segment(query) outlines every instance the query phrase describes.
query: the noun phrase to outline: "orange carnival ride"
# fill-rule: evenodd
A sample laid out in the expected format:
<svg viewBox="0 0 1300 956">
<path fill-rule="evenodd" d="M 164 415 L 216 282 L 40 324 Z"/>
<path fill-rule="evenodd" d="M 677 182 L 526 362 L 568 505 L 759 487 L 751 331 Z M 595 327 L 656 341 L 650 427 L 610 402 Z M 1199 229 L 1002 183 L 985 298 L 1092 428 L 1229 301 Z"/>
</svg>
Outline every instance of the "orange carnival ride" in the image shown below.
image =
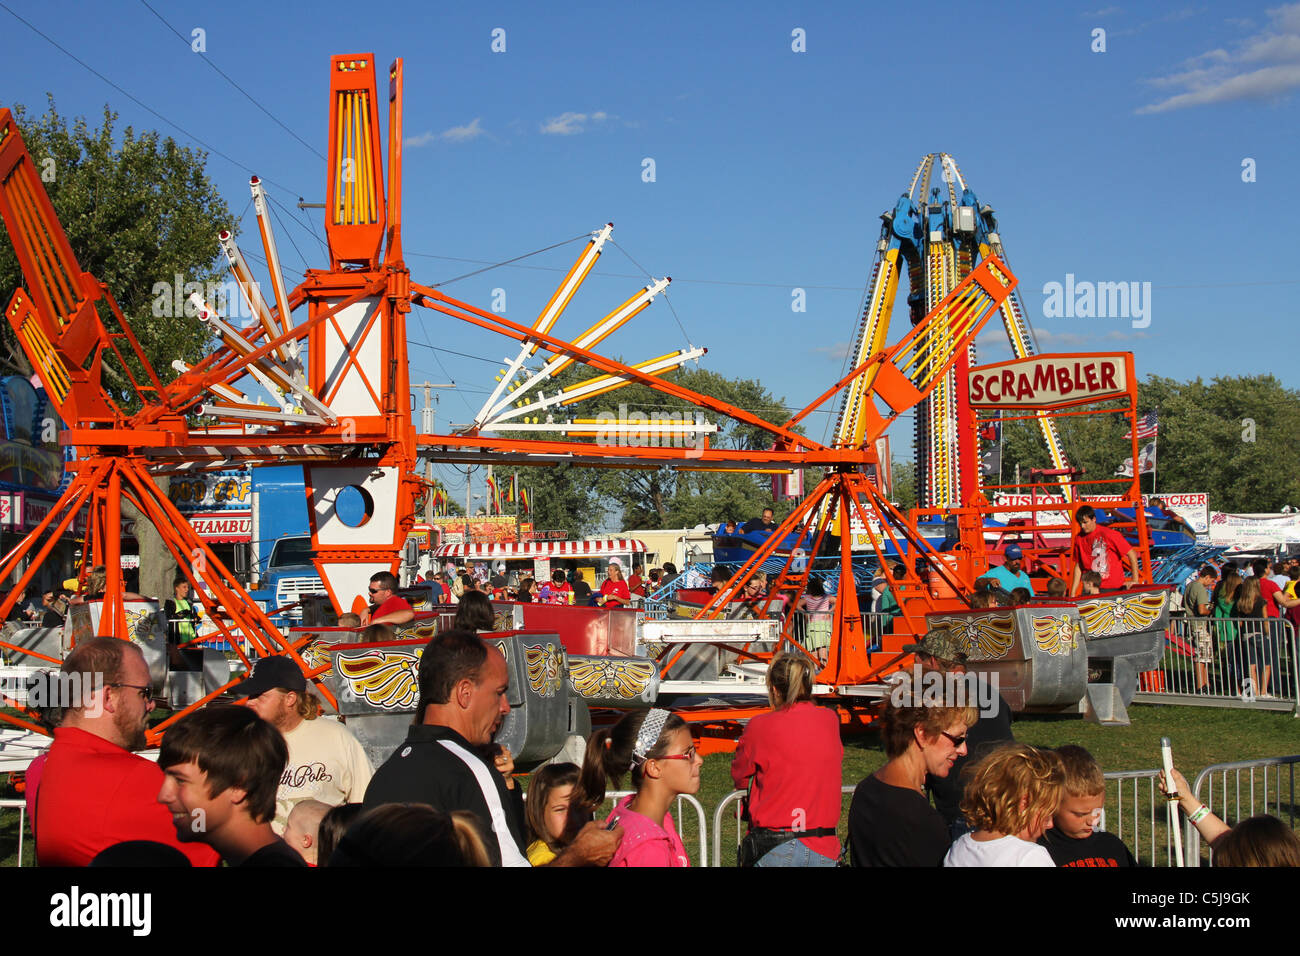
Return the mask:
<svg viewBox="0 0 1300 956">
<path fill-rule="evenodd" d="M 230 232 L 218 237 L 254 321 L 239 328 L 208 302 L 192 299 L 216 347 L 167 383 L 155 372 L 107 286 L 80 269 L 13 118 L 0 109 L 0 205 L 27 286 L 14 293 L 5 313 L 66 429 L 61 441 L 76 447 L 69 487 L 39 526 L 0 561 L 0 579 L 16 579 L 0 617 L 81 511 L 89 514 L 82 573 L 93 564 L 108 569 L 103 599 L 64 630 L 56 654 L 0 641 L 10 655 L 56 663 L 81 635 L 129 636 L 145 648 L 158 687 L 166 684 L 169 665 L 154 610 L 123 596 L 118 530 L 122 500 L 133 502 L 158 534 L 244 667 L 260 655 L 289 654 L 375 755 L 404 726 L 414 703 L 418 649 L 447 617 L 437 609 L 422 613 L 390 642 L 359 643 L 358 635 L 326 626 L 281 632 L 154 483 L 156 478 L 267 462 L 301 464 L 305 480 L 313 559 L 333 613 L 348 609 L 376 570 L 396 571 L 425 485 L 415 460 L 769 471 L 808 468 L 824 474 L 768 543 L 730 578 L 722 592 L 743 586 L 789 531 L 815 537 L 817 553 L 838 542 L 838 573 L 832 637 L 817 693 L 842 710 L 846 724 L 867 721 L 886 677 L 911 662 L 900 649 L 932 625 L 951 627 L 975 652 L 971 659 L 1021 688 L 1021 706 L 1078 702 L 1082 684 L 1050 695 L 1025 683 L 1034 656 L 1087 659 L 1082 639 L 1090 614 L 1133 631 L 1133 610 L 1160 590 L 1133 590 L 1133 605 L 1115 613 L 1066 600 L 1008 614 L 971 613 L 965 596 L 989 565 L 984 519 L 997 511 L 985 499 L 975 464 L 982 409 L 1009 405 L 1042 422 L 1066 406 L 1111 402 L 1104 411 L 1135 416 L 1132 356 L 1025 356 L 995 371 L 970 368 L 973 339 L 995 313 L 1024 327 L 999 242 L 933 223 L 919 241 L 883 242 L 853 368 L 815 401 L 784 422 L 773 422 L 679 385 L 663 374 L 704 352 L 693 347 L 631 366 L 593 350 L 646 308 L 671 280 L 652 281 L 572 341 L 551 331 L 601 254 L 613 226 L 596 231 L 536 320 L 526 325 L 414 282 L 402 254 L 402 60 L 389 66 L 386 176 L 375 60 L 369 53 L 331 57 L 325 227 L 330 263 L 286 287 L 263 185 L 250 183 L 272 294 L 265 295 Z M 721 599 L 700 608 L 695 620 L 674 625 L 601 610 L 601 620 L 530 619 L 517 605 L 497 605 L 515 707 L 504 733 L 520 761 L 539 762 L 586 725 L 588 708 L 692 698 L 698 681 L 676 679 L 693 644 L 715 648 L 719 660 L 763 663 L 779 650 L 800 647 L 789 617 L 726 623 Z M 473 422 L 454 434 L 417 434 L 410 417 L 406 318 L 416 306 L 516 341 L 520 352 Z M 667 439 L 711 430 L 697 423 L 671 421 L 635 425 L 654 439 L 644 445 L 578 440 L 594 430 L 589 422 L 541 423 L 526 416 L 637 383 L 771 435 L 771 448 L 749 451 Z M 926 417 L 926 444 L 944 451 L 928 469 L 924 506 L 908 515 L 884 495 L 878 441 L 905 411 Z M 882 566 L 888 553 L 908 557 L 892 583 L 903 613 L 881 647 L 867 641 L 853 572 L 853 547 L 865 548 Z M 706 700 L 682 705 L 700 737 L 716 747 L 734 739 L 746 717 L 760 710 L 753 681 L 732 681 L 736 699 L 718 701 L 719 681 L 703 682 Z M 1027 550 L 1049 573 L 1069 574 L 1069 552 L 1046 538 L 1055 506 L 1030 507 L 1034 515 L 1018 532 Z M 884 342 L 900 261 L 913 256 L 913 325 L 892 347 Z M 796 427 L 836 395 L 843 396 L 833 442 L 817 442 Z M 149 732 L 155 742 L 173 720 L 222 694 L 238 679 L 208 677 L 174 714 Z M 934 514 L 956 523 L 954 546 L 939 554 L 916 529 Z M 796 599 L 810 579 L 787 557 L 770 592 Z M 548 395 L 541 389 L 573 362 L 589 367 L 592 377 Z M 1071 500 L 1074 477 L 1064 465 L 1052 476 Z M 130 383 L 129 395 L 105 383 L 105 370 Z M 964 224 L 966 203 L 941 212 Z M 39 730 L 30 720 L 3 714 L 10 723 Z"/>
</svg>

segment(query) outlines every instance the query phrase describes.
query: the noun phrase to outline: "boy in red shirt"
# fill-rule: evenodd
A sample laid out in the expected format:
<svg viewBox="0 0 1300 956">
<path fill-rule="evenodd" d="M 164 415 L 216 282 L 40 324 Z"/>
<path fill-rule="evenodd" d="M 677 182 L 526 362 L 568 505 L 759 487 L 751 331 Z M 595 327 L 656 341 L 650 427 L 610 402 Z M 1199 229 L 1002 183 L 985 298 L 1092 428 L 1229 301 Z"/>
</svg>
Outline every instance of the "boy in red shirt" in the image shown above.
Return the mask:
<svg viewBox="0 0 1300 956">
<path fill-rule="evenodd" d="M 1074 568 L 1070 594 L 1078 596 L 1082 572 L 1088 570 L 1097 572 L 1102 578 L 1101 590 L 1117 590 L 1127 585 L 1132 586 L 1136 585 L 1139 573 L 1136 549 L 1119 533 L 1097 523 L 1095 510 L 1091 506 L 1085 505 L 1078 509 L 1075 517 L 1080 527 L 1073 546 Z M 1125 579 L 1123 563 L 1126 559 L 1130 568 L 1130 576 Z"/>
</svg>

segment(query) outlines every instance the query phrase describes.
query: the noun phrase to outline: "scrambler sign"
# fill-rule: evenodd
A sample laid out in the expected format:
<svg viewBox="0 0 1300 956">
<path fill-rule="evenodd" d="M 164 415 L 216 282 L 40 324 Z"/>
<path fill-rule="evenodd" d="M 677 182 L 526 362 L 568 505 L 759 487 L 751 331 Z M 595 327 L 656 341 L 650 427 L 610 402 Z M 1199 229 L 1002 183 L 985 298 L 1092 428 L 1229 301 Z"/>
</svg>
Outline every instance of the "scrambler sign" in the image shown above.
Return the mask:
<svg viewBox="0 0 1300 956">
<path fill-rule="evenodd" d="M 971 369 L 969 376 L 969 404 L 975 408 L 1031 408 L 1088 403 L 1109 399 L 1127 397 L 1129 383 L 1133 376 L 1131 352 L 1130 353 L 1041 355 Z"/>
</svg>

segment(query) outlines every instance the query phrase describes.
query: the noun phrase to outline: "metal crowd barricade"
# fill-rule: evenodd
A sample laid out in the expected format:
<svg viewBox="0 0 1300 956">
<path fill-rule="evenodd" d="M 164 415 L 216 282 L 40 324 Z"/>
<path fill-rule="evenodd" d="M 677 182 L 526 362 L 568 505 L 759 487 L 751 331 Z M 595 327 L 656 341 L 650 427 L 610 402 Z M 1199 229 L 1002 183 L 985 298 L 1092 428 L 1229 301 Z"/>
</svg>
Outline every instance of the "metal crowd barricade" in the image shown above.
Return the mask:
<svg viewBox="0 0 1300 956">
<path fill-rule="evenodd" d="M 23 866 L 24 844 L 26 825 L 26 800 L 21 799 L 0 799 L 0 812 L 11 809 L 17 809 L 19 815 L 18 826 L 17 867 Z"/>
<path fill-rule="evenodd" d="M 689 834 L 683 824 L 685 817 L 683 805 L 688 804 L 694 809 L 698 834 L 699 853 L 697 866 L 705 867 L 709 865 L 707 818 L 704 808 L 694 796 L 687 794 L 679 794 L 676 799 L 676 807 L 675 820 L 679 835 L 685 845 Z M 606 793 L 606 802 L 616 803 L 624 797 L 632 795 L 635 791 L 615 791 Z"/>
<path fill-rule="evenodd" d="M 1103 828 L 1124 841 L 1139 863 L 1156 866 L 1158 845 L 1164 844 L 1165 865 L 1174 866 L 1174 851 L 1171 833 L 1156 812 L 1158 806 L 1163 813 L 1164 801 L 1155 785 L 1161 770 L 1154 769 L 1105 773 L 1107 788 Z M 713 866 L 724 867 L 723 836 L 729 808 L 735 824 L 735 848 L 739 847 L 744 830 L 741 818 L 741 799 L 747 791 L 736 790 L 724 797 L 713 814 Z M 847 799 L 856 791 L 856 784 L 841 787 L 842 801 L 839 827 L 842 841 L 847 841 Z"/>
<path fill-rule="evenodd" d="M 1165 802 L 1157 787 L 1157 781 L 1162 772 L 1159 768 L 1150 770 L 1118 771 L 1103 774 L 1107 785 L 1105 811 L 1101 829 L 1113 834 L 1126 844 L 1139 864 L 1156 866 L 1159 856 L 1157 848 L 1163 841 L 1166 866 L 1175 866 L 1175 854 L 1172 834 L 1167 825 L 1164 814 Z M 1142 826 L 1145 821 L 1147 831 L 1144 835 Z M 1115 786 L 1112 796 L 1111 783 Z"/>
<path fill-rule="evenodd" d="M 1172 617 L 1170 623 L 1160 669 L 1141 675 L 1135 701 L 1143 703 L 1168 703 L 1271 710 L 1290 710 L 1300 718 L 1300 652 L 1294 627 L 1287 619 Z M 1264 682 L 1266 668 L 1269 681 Z"/>
<path fill-rule="evenodd" d="M 1295 764 L 1300 763 L 1300 755 L 1294 755 L 1215 764 L 1202 769 L 1192 784 L 1193 796 L 1210 808 L 1212 812 L 1231 825 L 1256 814 L 1270 813 L 1284 820 L 1294 830 L 1296 821 L 1295 790 Z M 1201 842 L 1198 830 L 1184 820 L 1187 866 L 1201 866 Z M 1212 866 L 1213 854 L 1211 849 L 1208 860 Z M 1207 784 L 1206 795 L 1202 797 L 1202 789 Z M 1276 768 L 1270 779 L 1269 768 Z M 1219 780 L 1216 797 L 1215 777 Z"/>
<path fill-rule="evenodd" d="M 734 848 L 739 848 L 744 830 L 741 817 L 741 799 L 747 791 L 737 790 L 728 794 L 719 804 L 714 813 L 713 822 L 713 855 L 715 867 L 724 867 L 722 842 L 724 817 L 728 808 L 734 805 L 733 812 L 735 824 L 735 835 Z M 841 787 L 842 798 L 840 820 L 845 821 L 844 826 L 838 827 L 841 831 L 841 841 L 845 840 L 847 813 L 847 798 L 853 794 L 856 788 L 856 784 Z M 732 858 L 734 861 L 734 849 Z"/>
</svg>

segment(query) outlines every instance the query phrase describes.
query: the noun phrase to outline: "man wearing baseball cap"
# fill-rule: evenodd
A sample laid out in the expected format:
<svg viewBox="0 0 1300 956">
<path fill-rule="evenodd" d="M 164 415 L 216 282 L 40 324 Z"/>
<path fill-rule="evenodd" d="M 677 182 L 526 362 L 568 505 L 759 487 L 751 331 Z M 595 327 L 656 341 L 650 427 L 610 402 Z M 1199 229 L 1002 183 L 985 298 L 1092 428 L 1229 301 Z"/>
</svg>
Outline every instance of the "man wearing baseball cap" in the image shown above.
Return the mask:
<svg viewBox="0 0 1300 956">
<path fill-rule="evenodd" d="M 1006 562 L 1001 566 L 991 568 L 984 576 L 996 580 L 1006 592 L 1011 592 L 1018 587 L 1027 589 L 1030 594 L 1034 595 L 1034 589 L 1030 577 L 1022 569 L 1023 553 L 1019 545 L 1014 543 L 1006 546 L 1003 553 Z"/>
<path fill-rule="evenodd" d="M 372 768 L 360 743 L 339 721 L 322 717 L 319 703 L 308 690 L 306 680 L 298 665 L 289 657 L 275 656 L 258 659 L 249 678 L 230 689 L 237 696 L 247 695 L 249 708 L 280 731 L 288 747 L 288 760 L 276 793 L 276 811 L 272 826 L 277 834 L 283 834 L 289 813 L 297 802 L 313 798 L 332 807 L 351 802 L 361 802 L 372 775 Z"/>
</svg>

